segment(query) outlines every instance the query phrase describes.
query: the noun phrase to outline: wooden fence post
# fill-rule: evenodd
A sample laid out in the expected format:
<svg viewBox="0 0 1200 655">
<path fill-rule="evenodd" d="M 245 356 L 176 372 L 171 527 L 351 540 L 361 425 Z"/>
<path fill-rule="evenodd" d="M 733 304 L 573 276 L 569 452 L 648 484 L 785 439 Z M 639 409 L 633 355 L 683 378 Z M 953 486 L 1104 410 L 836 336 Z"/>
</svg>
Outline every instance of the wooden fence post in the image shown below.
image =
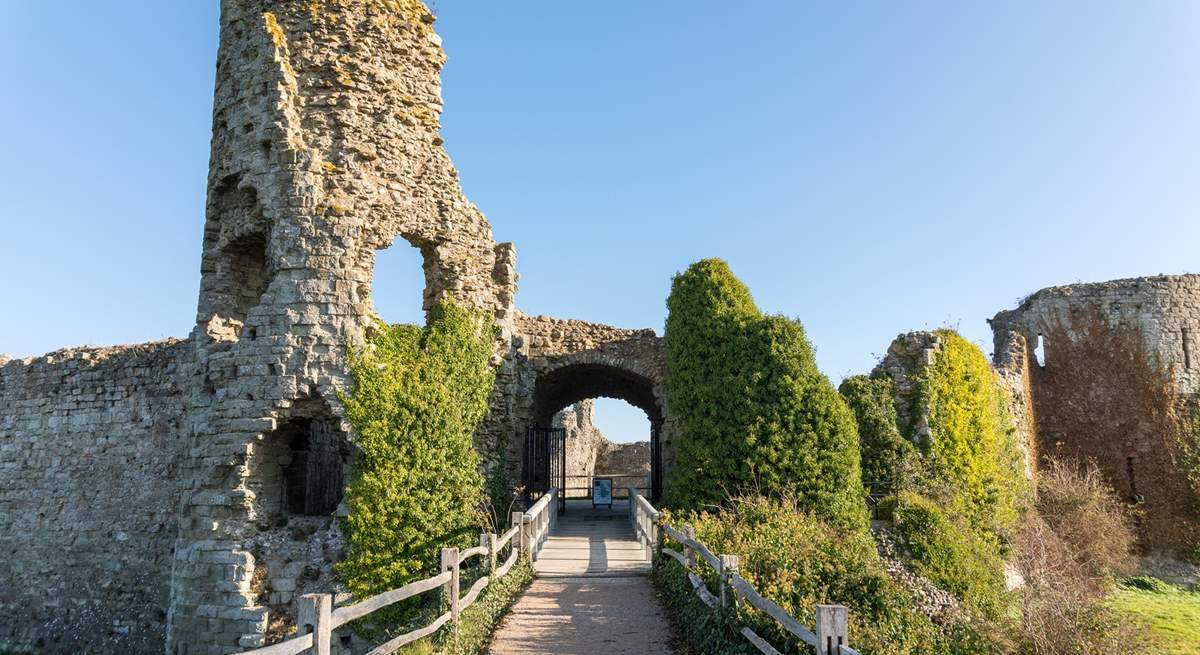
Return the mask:
<svg viewBox="0 0 1200 655">
<path fill-rule="evenodd" d="M 661 526 L 661 513 L 657 512 L 651 516 L 651 530 L 654 540 L 654 556 L 661 556 L 664 541 Z"/>
<path fill-rule="evenodd" d="M 523 514 L 521 526 L 522 542 L 525 552 L 530 561 L 534 561 L 534 556 L 536 547 L 535 540 L 535 532 L 534 528 L 533 517 L 528 514 Z"/>
<path fill-rule="evenodd" d="M 519 528 L 510 541 L 511 547 L 517 550 L 517 552 L 524 552 L 525 548 L 522 539 L 523 535 L 522 522 L 523 512 L 513 511 L 511 514 L 511 526 Z"/>
<path fill-rule="evenodd" d="M 721 569 L 719 572 L 720 598 L 722 607 L 732 608 L 736 611 L 736 593 L 732 590 L 731 583 L 732 576 L 737 573 L 740 565 L 740 560 L 738 556 L 721 554 L 720 559 Z"/>
<path fill-rule="evenodd" d="M 845 606 L 835 605 L 816 605 L 816 624 L 815 628 L 818 655 L 839 655 L 838 645 L 848 645 L 848 611 Z"/>
<path fill-rule="evenodd" d="M 456 630 L 459 619 L 459 548 L 443 548 L 441 552 L 441 566 L 443 572 L 451 571 L 451 578 L 446 584 L 444 594 L 449 606 L 453 625 Z"/>
<path fill-rule="evenodd" d="M 301 596 L 297 605 L 297 635 L 312 633 L 313 637 L 313 646 L 308 652 L 314 655 L 331 655 L 331 632 L 332 626 L 331 615 L 332 597 L 328 594 L 306 594 Z"/>
<path fill-rule="evenodd" d="M 496 533 L 483 533 L 481 536 L 481 545 L 485 545 L 488 549 L 489 565 L 489 575 L 494 577 L 497 566 L 497 559 L 498 551 L 497 547 L 498 537 Z"/>
<path fill-rule="evenodd" d="M 696 570 L 696 556 L 694 550 L 686 541 L 683 545 L 684 549 L 685 567 L 688 571 Z M 688 540 L 695 541 L 695 528 L 690 524 L 684 524 L 683 529 L 683 533 Z"/>
</svg>

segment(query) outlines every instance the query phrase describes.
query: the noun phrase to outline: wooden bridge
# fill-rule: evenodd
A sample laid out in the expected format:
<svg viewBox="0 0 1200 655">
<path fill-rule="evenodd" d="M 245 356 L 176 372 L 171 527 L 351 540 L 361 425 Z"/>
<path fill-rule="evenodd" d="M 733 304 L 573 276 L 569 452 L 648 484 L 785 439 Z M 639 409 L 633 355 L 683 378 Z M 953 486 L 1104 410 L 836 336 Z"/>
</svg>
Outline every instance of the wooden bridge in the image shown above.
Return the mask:
<svg viewBox="0 0 1200 655">
<path fill-rule="evenodd" d="M 497 629 L 487 655 L 573 655 L 616 654 L 670 655 L 675 652 L 669 621 L 658 603 L 649 576 L 653 556 L 676 559 L 684 568 L 698 598 L 716 611 L 729 604 L 742 603 L 772 618 L 778 626 L 812 647 L 817 655 L 861 655 L 848 646 L 846 607 L 818 605 L 816 627 L 810 630 L 775 603 L 756 592 L 752 585 L 738 574 L 738 557 L 712 554 L 687 525 L 675 527 L 662 523 L 660 513 L 633 488 L 627 500 L 616 499 L 610 508 L 595 508 L 586 500 L 569 501 L 561 514 L 555 487 L 527 511 L 512 514 L 512 527 L 502 535 L 481 534 L 480 546 L 466 550 L 442 549 L 442 574 L 333 610 L 329 594 L 308 594 L 300 599 L 297 621 L 299 635 L 276 645 L 248 651 L 240 655 L 331 655 L 331 630 L 389 605 L 431 591 L 441 592 L 448 610 L 426 626 L 398 636 L 372 650 L 366 655 L 387 655 L 448 625 L 456 626 L 461 612 L 477 600 L 484 588 L 507 573 L 522 555 L 533 561 L 536 576 Z M 460 570 L 464 561 L 474 557 L 486 558 L 489 573 L 476 580 L 465 594 L 461 593 Z M 782 654 L 747 626 L 740 633 L 764 655 Z M 705 565 L 718 581 L 717 594 L 709 590 L 700 574 Z M 500 564 L 500 557 L 507 548 L 508 554 Z M 668 540 L 680 550 L 666 546 Z"/>
</svg>

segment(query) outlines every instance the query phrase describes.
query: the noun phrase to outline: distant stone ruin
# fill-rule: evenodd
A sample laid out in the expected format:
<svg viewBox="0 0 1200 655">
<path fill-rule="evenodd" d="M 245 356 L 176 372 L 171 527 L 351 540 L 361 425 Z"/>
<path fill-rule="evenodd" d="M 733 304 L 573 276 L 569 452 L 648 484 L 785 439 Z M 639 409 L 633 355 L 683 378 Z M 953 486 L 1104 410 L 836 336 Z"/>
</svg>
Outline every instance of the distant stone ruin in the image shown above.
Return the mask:
<svg viewBox="0 0 1200 655">
<path fill-rule="evenodd" d="M 566 429 L 566 467 L 568 498 L 586 498 L 593 477 L 612 477 L 617 496 L 623 495 L 619 490 L 631 485 L 648 491 L 651 484 L 651 450 L 649 441 L 626 443 L 610 442 L 593 422 L 594 410 L 594 401 L 589 399 L 577 403 L 569 408 L 561 411 L 553 418 L 552 425 Z"/>
</svg>

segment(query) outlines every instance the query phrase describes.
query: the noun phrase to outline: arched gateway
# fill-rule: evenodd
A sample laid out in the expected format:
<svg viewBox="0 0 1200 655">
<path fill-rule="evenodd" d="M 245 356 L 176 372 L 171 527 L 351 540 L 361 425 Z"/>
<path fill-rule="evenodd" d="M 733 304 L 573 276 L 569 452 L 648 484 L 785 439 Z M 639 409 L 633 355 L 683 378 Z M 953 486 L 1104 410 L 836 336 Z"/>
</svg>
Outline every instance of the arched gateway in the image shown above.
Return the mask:
<svg viewBox="0 0 1200 655">
<path fill-rule="evenodd" d="M 553 418 L 558 412 L 584 400 L 603 397 L 623 400 L 645 412 L 650 426 L 650 495 L 657 498 L 661 491 L 663 478 L 674 457 L 670 447 L 671 423 L 663 391 L 664 360 L 661 341 L 652 330 L 630 330 L 574 320 L 518 316 L 514 323 L 514 352 L 508 363 L 511 376 L 502 391 L 507 397 L 502 405 L 510 414 L 507 426 L 515 437 L 510 443 L 510 457 L 517 474 L 515 478 L 528 490 L 538 492 L 550 485 L 563 486 L 566 473 L 564 431 L 553 428 Z"/>
</svg>

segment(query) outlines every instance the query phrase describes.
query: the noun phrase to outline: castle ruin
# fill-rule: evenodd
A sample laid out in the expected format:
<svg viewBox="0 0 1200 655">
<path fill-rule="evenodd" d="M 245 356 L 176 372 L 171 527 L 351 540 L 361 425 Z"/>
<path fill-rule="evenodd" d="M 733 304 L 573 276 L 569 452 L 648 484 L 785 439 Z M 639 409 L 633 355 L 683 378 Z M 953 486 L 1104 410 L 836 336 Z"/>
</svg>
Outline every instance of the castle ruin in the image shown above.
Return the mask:
<svg viewBox="0 0 1200 655">
<path fill-rule="evenodd" d="M 596 396 L 620 398 L 645 411 L 650 421 L 650 484 L 656 491 L 672 463 L 672 419 L 663 391 L 665 364 L 661 341 L 654 332 L 522 314 L 516 306 L 517 279 L 515 247 L 496 243 L 486 217 L 465 198 L 439 135 L 440 71 L 446 59 L 431 16 L 420 0 L 222 0 L 209 179 L 195 328 L 187 338 L 131 346 L 64 349 L 39 357 L 0 361 L 0 508 L 7 523 L 0 532 L 0 652 L 222 654 L 262 645 L 273 622 L 287 618 L 296 595 L 335 588 L 331 568 L 345 549 L 336 521 L 353 447 L 336 395 L 350 386 L 346 354 L 363 344 L 364 331 L 375 319 L 371 298 L 375 253 L 390 247 L 417 247 L 423 258 L 425 309 L 444 298 L 493 314 L 500 329 L 495 361 L 499 371 L 490 415 L 476 437 L 486 461 L 507 448 L 510 462 L 519 463 L 520 440 L 530 426 L 549 425 L 559 411 Z M 1188 330 L 1200 316 L 1200 282 L 1193 275 L 1096 290 L 1138 321 L 1165 361 L 1187 363 L 1177 379 L 1193 392 L 1200 381 Z M 996 319 L 998 368 L 1025 394 L 1017 399 L 1036 417 L 1038 378 L 1029 371 L 1027 344 L 1045 310 L 1074 294 L 1049 290 Z"/>
</svg>

